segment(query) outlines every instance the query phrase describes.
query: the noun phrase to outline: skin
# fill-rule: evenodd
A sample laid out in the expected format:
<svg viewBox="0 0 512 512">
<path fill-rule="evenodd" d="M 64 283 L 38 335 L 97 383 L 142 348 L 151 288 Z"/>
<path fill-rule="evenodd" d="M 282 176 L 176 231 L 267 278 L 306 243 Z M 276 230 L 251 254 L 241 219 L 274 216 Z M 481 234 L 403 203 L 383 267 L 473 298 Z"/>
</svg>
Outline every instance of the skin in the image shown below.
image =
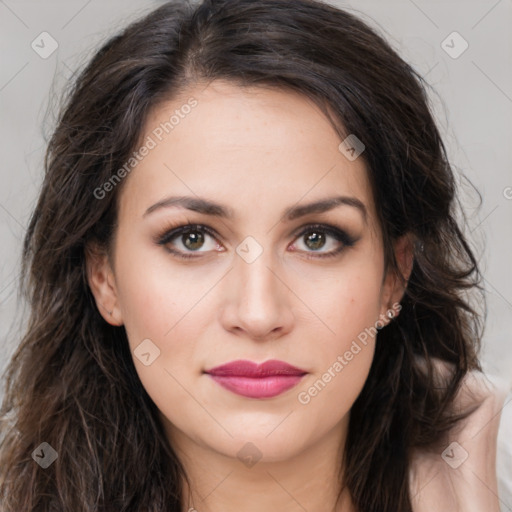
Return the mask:
<svg viewBox="0 0 512 512">
<path fill-rule="evenodd" d="M 374 352 L 373 338 L 306 404 L 299 403 L 298 394 L 308 390 L 348 349 L 360 333 L 380 320 L 387 324 L 386 312 L 403 296 L 404 288 L 394 274 L 385 272 L 383 245 L 365 165 L 362 157 L 350 162 L 338 149 L 341 139 L 321 111 L 310 100 L 293 92 L 262 88 L 245 88 L 216 80 L 208 86 L 199 85 L 154 109 L 145 126 L 143 140 L 192 96 L 199 102 L 125 178 L 119 201 L 119 221 L 110 258 L 103 254 L 88 258 L 89 283 L 105 321 L 125 327 L 132 352 L 146 338 L 159 348 L 160 356 L 147 367 L 134 355 L 134 364 L 143 385 L 158 408 L 170 442 L 183 463 L 192 484 L 191 493 L 186 487 L 184 511 L 191 507 L 202 511 L 307 511 L 354 510 L 347 493 L 334 507 L 350 410 L 367 378 Z M 256 399 L 239 396 L 216 384 L 203 370 L 237 359 L 285 361 L 309 372 L 297 386 L 274 398 Z M 218 236 L 205 235 L 204 245 L 195 251 L 184 246 L 180 235 L 166 246 L 198 257 L 186 261 L 178 258 L 153 240 L 171 224 L 176 227 L 189 222 L 208 225 Z M 145 215 L 149 207 L 170 196 L 199 196 L 225 205 L 233 210 L 233 219 L 224 219 L 174 206 L 157 208 Z M 340 205 L 330 210 L 286 221 L 283 210 L 336 195 L 355 197 L 366 207 L 366 217 L 354 206 Z M 337 226 L 358 240 L 330 259 L 317 256 L 344 245 L 328 233 L 323 245 L 307 244 L 308 233 L 297 237 L 302 227 L 315 223 Z M 264 252 L 249 264 L 235 250 L 248 235 L 255 239 Z M 406 236 L 397 242 L 395 251 L 406 278 L 412 265 L 411 246 Z M 250 441 L 262 457 L 250 468 L 236 454 Z"/>
</svg>

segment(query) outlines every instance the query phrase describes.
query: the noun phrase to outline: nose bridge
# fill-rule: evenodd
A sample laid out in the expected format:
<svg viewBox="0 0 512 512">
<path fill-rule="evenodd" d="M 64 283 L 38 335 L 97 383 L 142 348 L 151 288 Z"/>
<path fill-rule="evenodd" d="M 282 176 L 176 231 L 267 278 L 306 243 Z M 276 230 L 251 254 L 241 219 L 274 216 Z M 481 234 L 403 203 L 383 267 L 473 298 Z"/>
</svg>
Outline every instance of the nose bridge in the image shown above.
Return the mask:
<svg viewBox="0 0 512 512">
<path fill-rule="evenodd" d="M 241 243 L 237 249 L 237 257 L 235 260 L 235 273 L 238 281 L 242 285 L 239 291 L 246 301 L 257 303 L 261 302 L 260 307 L 265 304 L 270 306 L 273 301 L 280 302 L 281 290 L 278 289 L 283 286 L 277 278 L 276 275 L 274 255 L 270 249 L 265 249 L 261 246 L 256 246 L 254 242 L 249 240 Z"/>
<path fill-rule="evenodd" d="M 266 249 L 249 236 L 237 248 L 229 283 L 234 289 L 234 293 L 229 294 L 232 302 L 226 305 L 227 310 L 223 320 L 227 323 L 226 327 L 230 330 L 236 329 L 245 331 L 250 336 L 256 338 L 263 338 L 271 333 L 279 331 L 284 332 L 289 330 L 293 319 L 288 298 L 287 288 L 278 276 L 280 272 L 276 265 L 277 259 L 271 249 Z"/>
</svg>

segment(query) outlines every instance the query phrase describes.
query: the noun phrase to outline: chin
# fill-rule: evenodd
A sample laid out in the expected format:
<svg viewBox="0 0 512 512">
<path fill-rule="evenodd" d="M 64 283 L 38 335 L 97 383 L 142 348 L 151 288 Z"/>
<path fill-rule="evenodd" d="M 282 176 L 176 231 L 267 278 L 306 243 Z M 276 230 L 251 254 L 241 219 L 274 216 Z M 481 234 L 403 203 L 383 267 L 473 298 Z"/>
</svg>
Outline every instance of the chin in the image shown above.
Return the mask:
<svg viewBox="0 0 512 512">
<path fill-rule="evenodd" d="M 284 427 L 286 420 L 276 428 L 274 427 L 280 422 L 275 422 L 272 428 L 265 427 L 239 428 L 226 426 L 233 437 L 224 436 L 203 438 L 203 443 L 211 449 L 228 457 L 237 458 L 244 462 L 245 457 L 258 462 L 280 462 L 288 460 L 301 453 L 310 444 L 314 444 L 315 440 L 308 436 L 303 426 L 299 429 L 293 429 Z"/>
</svg>

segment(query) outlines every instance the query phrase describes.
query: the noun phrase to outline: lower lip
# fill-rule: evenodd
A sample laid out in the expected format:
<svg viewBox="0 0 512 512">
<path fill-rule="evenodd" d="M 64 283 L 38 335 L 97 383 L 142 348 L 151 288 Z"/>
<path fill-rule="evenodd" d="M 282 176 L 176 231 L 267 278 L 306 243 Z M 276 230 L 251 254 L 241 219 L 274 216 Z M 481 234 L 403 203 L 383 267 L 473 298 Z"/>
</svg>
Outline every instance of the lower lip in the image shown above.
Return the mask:
<svg viewBox="0 0 512 512">
<path fill-rule="evenodd" d="M 280 375 L 257 378 L 253 378 L 240 376 L 218 376 L 209 374 L 212 379 L 225 388 L 239 395 L 251 398 L 270 398 L 278 395 L 297 385 L 303 376 L 297 375 L 292 375 L 286 376 Z"/>
</svg>

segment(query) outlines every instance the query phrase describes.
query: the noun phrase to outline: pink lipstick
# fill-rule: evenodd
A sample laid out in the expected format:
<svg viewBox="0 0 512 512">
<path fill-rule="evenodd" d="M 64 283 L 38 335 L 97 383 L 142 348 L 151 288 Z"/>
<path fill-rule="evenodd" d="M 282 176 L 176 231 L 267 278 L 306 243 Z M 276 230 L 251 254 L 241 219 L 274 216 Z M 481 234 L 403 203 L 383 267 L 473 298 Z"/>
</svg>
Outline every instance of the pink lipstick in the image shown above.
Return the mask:
<svg viewBox="0 0 512 512">
<path fill-rule="evenodd" d="M 282 361 L 276 360 L 269 360 L 263 363 L 259 364 L 246 360 L 237 360 L 213 368 L 205 372 L 214 380 L 223 387 L 237 394 L 251 398 L 268 398 L 276 396 L 295 386 L 307 372 Z"/>
</svg>

